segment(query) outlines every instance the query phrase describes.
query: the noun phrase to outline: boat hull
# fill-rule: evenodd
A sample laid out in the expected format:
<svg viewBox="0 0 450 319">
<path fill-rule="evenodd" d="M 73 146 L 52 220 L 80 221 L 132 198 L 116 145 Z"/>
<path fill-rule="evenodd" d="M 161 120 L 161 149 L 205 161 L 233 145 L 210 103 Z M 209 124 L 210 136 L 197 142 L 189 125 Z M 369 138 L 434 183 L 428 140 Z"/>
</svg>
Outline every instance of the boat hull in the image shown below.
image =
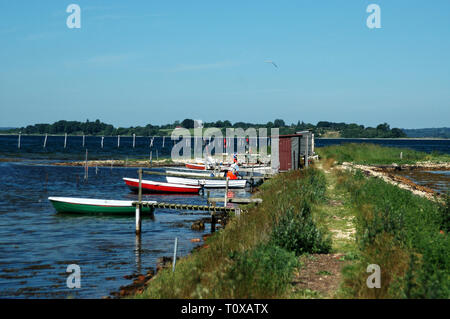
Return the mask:
<svg viewBox="0 0 450 319">
<path fill-rule="evenodd" d="M 149 193 L 180 193 L 195 194 L 200 192 L 201 186 L 176 184 L 158 182 L 142 180 L 141 184 L 142 192 Z M 126 185 L 134 192 L 138 192 L 139 188 L 139 180 L 135 179 L 124 178 Z"/>
<path fill-rule="evenodd" d="M 166 170 L 166 173 L 169 175 L 181 175 L 189 177 L 209 177 L 214 176 L 214 172 L 210 171 L 190 170 Z M 218 173 L 220 174 L 216 175 L 218 177 L 224 177 L 224 173 Z"/>
<path fill-rule="evenodd" d="M 114 203 L 106 201 L 96 203 L 80 202 L 80 199 L 69 199 L 49 198 L 50 201 L 55 209 L 59 213 L 82 214 L 94 214 L 117 215 L 131 215 L 135 214 L 136 208 L 132 205 L 132 201 L 114 201 Z M 149 214 L 153 213 L 154 208 L 150 207 L 142 207 L 142 213 Z"/>
<path fill-rule="evenodd" d="M 196 164 L 186 163 L 185 166 L 186 168 L 198 170 L 206 170 L 206 165 L 202 164 Z"/>
<path fill-rule="evenodd" d="M 206 188 L 226 188 L 226 180 L 214 179 L 195 179 L 183 178 L 167 176 L 166 179 L 168 183 L 172 183 L 188 185 L 201 185 Z M 246 184 L 246 180 L 228 180 L 228 188 L 245 188 Z"/>
</svg>

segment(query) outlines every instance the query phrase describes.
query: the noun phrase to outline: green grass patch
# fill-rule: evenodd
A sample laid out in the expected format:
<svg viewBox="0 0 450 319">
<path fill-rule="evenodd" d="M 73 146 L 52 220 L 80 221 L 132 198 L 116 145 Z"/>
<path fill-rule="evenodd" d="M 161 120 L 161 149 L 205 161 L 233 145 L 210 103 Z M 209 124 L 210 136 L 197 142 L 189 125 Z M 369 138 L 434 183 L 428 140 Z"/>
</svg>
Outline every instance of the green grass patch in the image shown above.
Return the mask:
<svg viewBox="0 0 450 319">
<path fill-rule="evenodd" d="M 406 148 L 386 147 L 368 143 L 346 143 L 342 144 L 316 148 L 316 152 L 323 158 L 333 158 L 339 163 L 348 162 L 352 162 L 360 164 L 390 164 L 394 163 L 401 164 L 412 164 L 421 161 L 444 162 L 450 162 L 450 155 L 434 152 L 430 154 Z M 400 157 L 400 153 L 402 153 L 402 160 Z"/>
<path fill-rule="evenodd" d="M 350 193 L 353 206 L 357 209 L 356 222 L 356 239 L 359 252 L 358 260 L 345 269 L 344 274 L 343 295 L 360 298 L 449 298 L 450 294 L 450 242 L 446 228 L 448 224 L 448 201 L 446 205 L 417 196 L 408 191 L 374 178 L 366 178 L 360 171 L 355 173 L 345 172 L 340 173 L 338 186 Z M 371 289 L 367 287 L 366 282 L 368 275 L 365 268 L 370 264 L 378 264 L 381 269 L 381 289 Z"/>
</svg>

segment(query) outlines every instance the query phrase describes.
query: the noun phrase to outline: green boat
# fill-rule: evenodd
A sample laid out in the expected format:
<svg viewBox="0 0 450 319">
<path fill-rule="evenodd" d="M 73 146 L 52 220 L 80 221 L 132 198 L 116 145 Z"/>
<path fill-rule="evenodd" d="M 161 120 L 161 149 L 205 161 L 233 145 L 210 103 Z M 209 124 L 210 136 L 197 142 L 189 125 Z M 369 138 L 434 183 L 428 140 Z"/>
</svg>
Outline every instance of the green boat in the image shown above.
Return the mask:
<svg viewBox="0 0 450 319">
<path fill-rule="evenodd" d="M 127 214 L 132 216 L 136 211 L 135 206 L 132 205 L 133 201 L 119 200 L 92 199 L 82 198 L 53 197 L 48 198 L 58 213 L 88 214 L 102 214 L 123 215 Z M 142 208 L 142 214 L 148 214 L 153 213 L 154 209 L 155 208 L 147 206 Z M 144 203 L 148 203 L 152 204 L 157 202 L 154 201 L 148 201 Z"/>
</svg>

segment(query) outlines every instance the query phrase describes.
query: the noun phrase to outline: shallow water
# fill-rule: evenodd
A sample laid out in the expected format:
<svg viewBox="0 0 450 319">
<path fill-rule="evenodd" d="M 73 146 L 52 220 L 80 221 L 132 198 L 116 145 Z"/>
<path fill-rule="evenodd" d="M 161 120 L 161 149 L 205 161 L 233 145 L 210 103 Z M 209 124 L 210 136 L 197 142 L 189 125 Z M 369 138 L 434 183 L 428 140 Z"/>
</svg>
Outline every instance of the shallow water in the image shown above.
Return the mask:
<svg viewBox="0 0 450 319">
<path fill-rule="evenodd" d="M 407 178 L 408 178 L 417 184 L 428 187 L 440 193 L 445 193 L 450 191 L 450 171 L 416 171 L 404 171 L 398 172 L 398 174 Z"/>
<path fill-rule="evenodd" d="M 123 176 L 137 177 L 137 168 L 99 168 L 96 176 L 94 167 L 90 169 L 88 181 L 84 182 L 84 169 L 80 167 L 55 167 L 46 165 L 15 163 L 0 163 L 0 298 L 65 298 L 69 297 L 88 298 L 100 298 L 132 282 L 122 277 L 135 273 L 145 273 L 150 268 L 154 268 L 158 257 L 173 255 L 174 238 L 178 236 L 178 255 L 187 255 L 196 244 L 189 242 L 193 238 L 201 238 L 202 234 L 208 233 L 209 224 L 203 232 L 190 230 L 192 222 L 208 215 L 203 212 L 176 211 L 161 209 L 156 210 L 153 218 L 144 218 L 142 222 L 142 237 L 140 242 L 135 239 L 135 217 L 93 216 L 78 216 L 57 214 L 48 200 L 48 196 L 60 196 L 117 199 L 137 199 L 137 195 L 131 193 L 122 181 Z M 206 195 L 144 195 L 142 199 L 181 203 L 206 204 Z M 67 276 L 66 269 L 69 264 L 78 264 L 81 268 L 81 289 L 69 289 L 66 285 Z M 224 192 L 220 190 L 211 190 L 211 196 L 223 196 Z M 234 191 L 234 196 L 250 196 L 246 191 Z"/>
</svg>

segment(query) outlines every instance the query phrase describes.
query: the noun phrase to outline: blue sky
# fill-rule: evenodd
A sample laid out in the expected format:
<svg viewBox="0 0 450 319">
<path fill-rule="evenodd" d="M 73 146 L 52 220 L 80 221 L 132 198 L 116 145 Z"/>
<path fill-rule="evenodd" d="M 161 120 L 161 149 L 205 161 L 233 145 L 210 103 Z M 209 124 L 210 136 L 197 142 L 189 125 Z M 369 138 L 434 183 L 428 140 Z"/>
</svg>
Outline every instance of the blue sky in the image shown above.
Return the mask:
<svg viewBox="0 0 450 319">
<path fill-rule="evenodd" d="M 386 121 L 394 127 L 411 128 L 450 126 L 450 1 L 380 1 L 331 1 L 112 1 L 80 0 L 12 1 L 0 0 L 0 126 L 21 126 L 37 123 L 51 123 L 60 119 L 85 121 L 98 119 L 119 126 L 130 126 L 167 123 L 186 118 L 201 119 L 205 121 L 227 120 L 265 123 L 276 118 L 284 119 L 288 123 L 300 121 L 315 123 L 321 120 L 362 124 L 370 127 Z M 366 8 L 371 2 L 381 6 L 381 29 L 368 29 Z M 73 2 L 81 7 L 81 29 L 68 29 L 66 8 Z M 274 60 L 279 68 L 264 62 Z"/>
</svg>

